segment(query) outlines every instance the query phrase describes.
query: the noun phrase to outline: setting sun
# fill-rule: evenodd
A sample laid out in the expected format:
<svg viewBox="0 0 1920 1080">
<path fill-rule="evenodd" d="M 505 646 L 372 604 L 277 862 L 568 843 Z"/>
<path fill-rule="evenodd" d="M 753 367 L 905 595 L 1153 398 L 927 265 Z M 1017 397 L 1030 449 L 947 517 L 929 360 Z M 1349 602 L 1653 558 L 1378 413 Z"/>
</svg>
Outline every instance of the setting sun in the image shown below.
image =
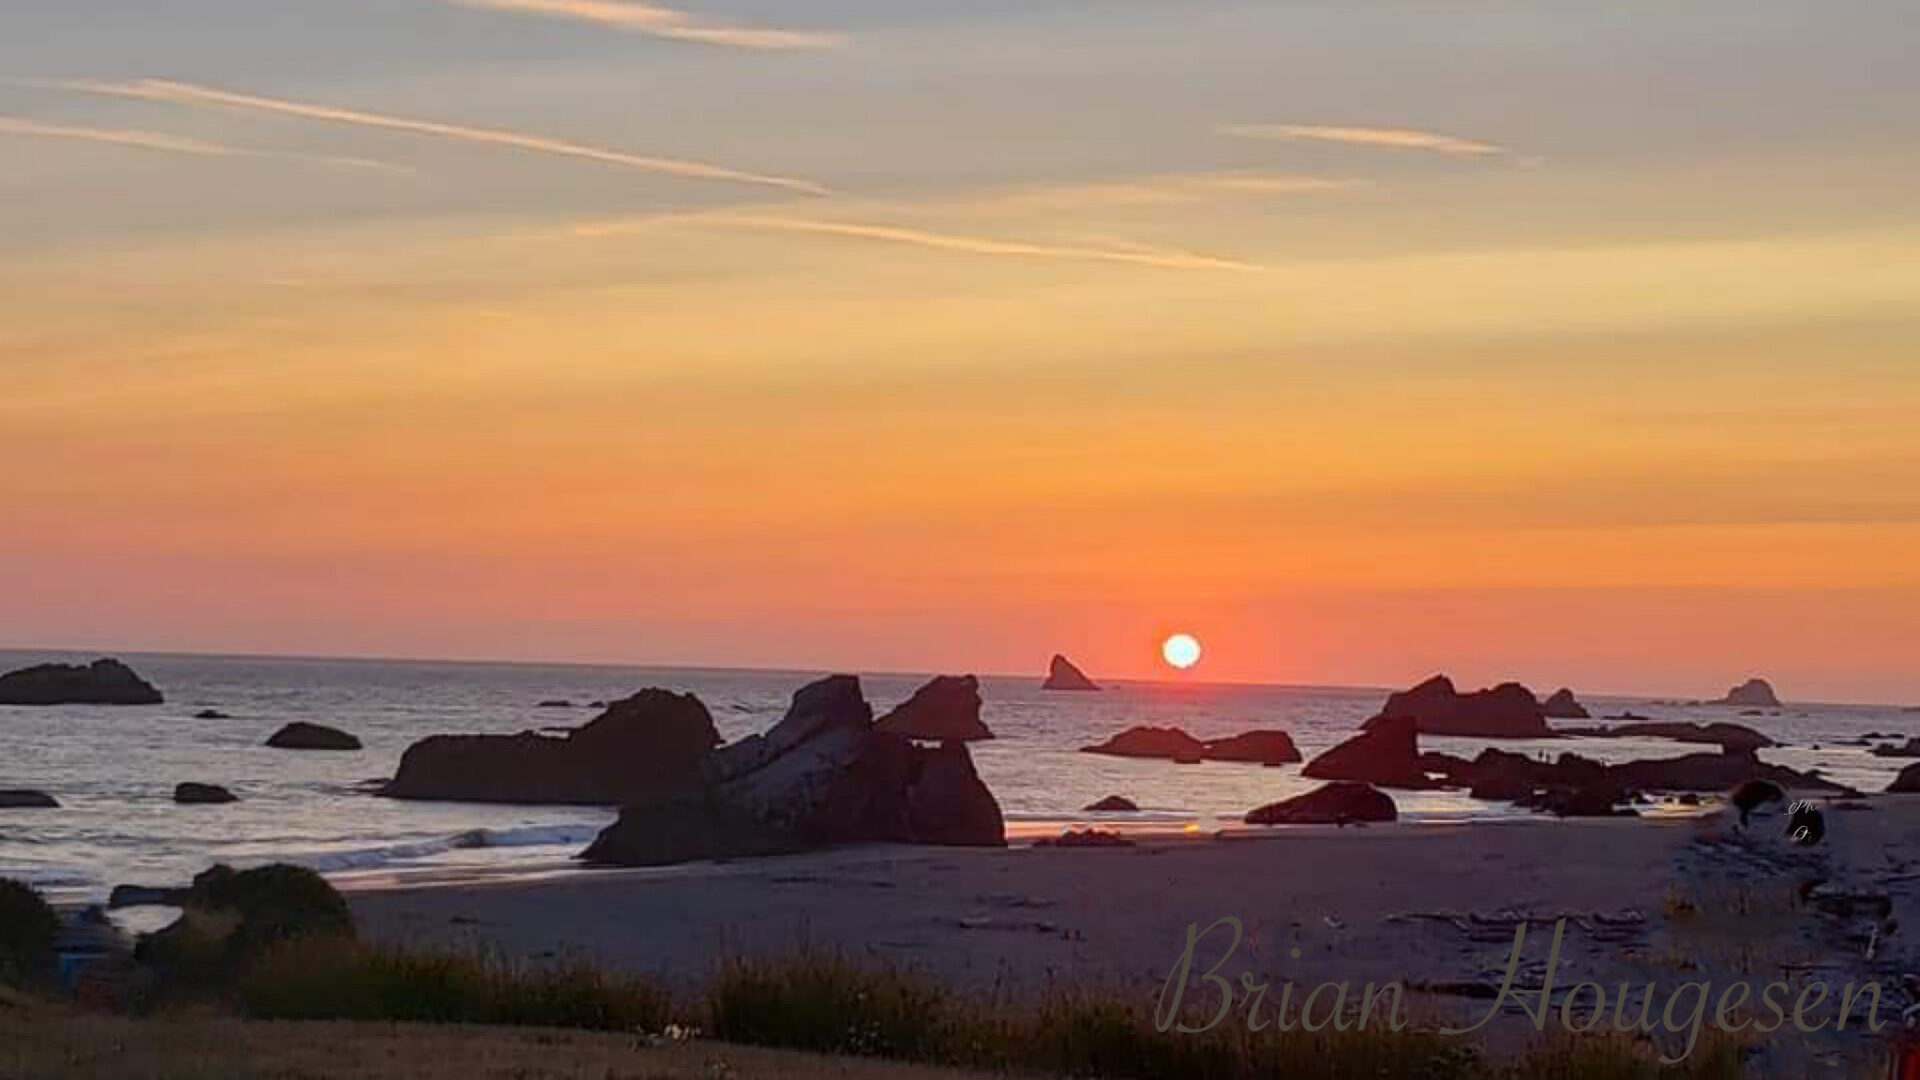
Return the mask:
<svg viewBox="0 0 1920 1080">
<path fill-rule="evenodd" d="M 1166 662 L 1174 668 L 1183 670 L 1193 667 L 1200 660 L 1202 653 L 1201 645 L 1193 635 L 1180 633 L 1168 637 L 1162 644 L 1162 655 Z"/>
</svg>

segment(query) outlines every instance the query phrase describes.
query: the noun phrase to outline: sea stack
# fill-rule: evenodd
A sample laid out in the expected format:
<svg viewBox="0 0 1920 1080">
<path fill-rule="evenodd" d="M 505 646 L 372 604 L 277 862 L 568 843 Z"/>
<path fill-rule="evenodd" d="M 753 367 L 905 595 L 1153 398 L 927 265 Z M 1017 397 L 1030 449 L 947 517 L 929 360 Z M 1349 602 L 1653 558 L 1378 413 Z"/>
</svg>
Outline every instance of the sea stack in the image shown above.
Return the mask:
<svg viewBox="0 0 1920 1080">
<path fill-rule="evenodd" d="M 1531 691 L 1520 684 L 1511 682 L 1465 694 L 1458 692 L 1448 676 L 1438 675 L 1406 691 L 1391 694 L 1379 715 L 1366 723 L 1364 731 L 1391 720 L 1410 719 L 1420 734 L 1492 738 L 1546 738 L 1555 734 L 1546 723 L 1542 707 Z"/>
<path fill-rule="evenodd" d="M 0 705 L 31 706 L 91 705 L 131 706 L 164 704 L 164 698 L 160 691 L 117 659 L 99 659 L 87 665 L 46 664 L 25 668 L 0 676 Z"/>
<path fill-rule="evenodd" d="M 1060 691 L 1097 691 L 1102 689 L 1091 680 L 1075 665 L 1063 655 L 1056 654 L 1052 657 L 1049 674 L 1041 689 Z"/>
<path fill-rule="evenodd" d="M 752 735 L 711 752 L 704 763 L 702 788 L 686 797 L 628 802 L 616 823 L 603 831 L 581 857 L 591 863 L 634 866 L 664 865 L 692 860 L 780 853 L 848 843 L 900 843 L 969 846 L 1004 846 L 1004 820 L 1000 807 L 975 770 L 966 743 L 992 737 L 981 719 L 977 680 L 970 676 L 936 678 L 877 723 L 855 676 L 838 675 L 810 684 L 796 693 L 786 715 L 764 735 Z"/>
<path fill-rule="evenodd" d="M 1590 712 L 1578 701 L 1570 688 L 1561 688 L 1547 698 L 1541 705 L 1542 712 L 1545 717 L 1555 719 L 1590 719 Z"/>
<path fill-rule="evenodd" d="M 1740 685 L 1733 688 L 1714 704 L 1758 708 L 1780 708 L 1782 703 L 1767 680 L 1758 677 L 1749 679 Z"/>
</svg>

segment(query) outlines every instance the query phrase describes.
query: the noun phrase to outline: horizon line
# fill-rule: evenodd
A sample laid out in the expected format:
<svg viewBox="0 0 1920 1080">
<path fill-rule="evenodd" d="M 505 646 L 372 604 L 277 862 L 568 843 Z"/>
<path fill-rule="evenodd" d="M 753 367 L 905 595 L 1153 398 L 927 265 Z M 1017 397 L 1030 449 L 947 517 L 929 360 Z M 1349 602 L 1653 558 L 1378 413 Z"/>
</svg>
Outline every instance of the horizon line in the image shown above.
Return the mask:
<svg viewBox="0 0 1920 1080">
<path fill-rule="evenodd" d="M 841 673 L 859 676 L 917 678 L 949 674 L 970 674 L 983 679 L 1045 681 L 1045 673 L 974 671 L 954 672 L 804 667 L 775 664 L 759 666 L 741 664 L 411 655 L 385 655 L 135 648 L 125 649 L 24 646 L 0 643 L 0 654 L 56 654 L 74 656 L 214 659 L 528 667 L 623 668 L 650 670 L 827 676 Z M 1392 693 L 1408 688 L 1337 683 L 1271 682 L 1236 680 L 1161 679 L 1103 676 L 1094 679 L 1100 685 L 1139 685 L 1161 687 L 1211 687 L 1292 690 L 1327 690 Z M 1660 693 L 1575 690 L 1575 696 L 1595 700 L 1610 699 L 1647 703 L 1669 700 L 1686 707 L 1712 707 L 1711 701 L 1669 692 Z M 1788 699 L 1780 707 L 1857 707 L 1905 710 L 1914 706 L 1897 701 L 1817 701 Z"/>
</svg>

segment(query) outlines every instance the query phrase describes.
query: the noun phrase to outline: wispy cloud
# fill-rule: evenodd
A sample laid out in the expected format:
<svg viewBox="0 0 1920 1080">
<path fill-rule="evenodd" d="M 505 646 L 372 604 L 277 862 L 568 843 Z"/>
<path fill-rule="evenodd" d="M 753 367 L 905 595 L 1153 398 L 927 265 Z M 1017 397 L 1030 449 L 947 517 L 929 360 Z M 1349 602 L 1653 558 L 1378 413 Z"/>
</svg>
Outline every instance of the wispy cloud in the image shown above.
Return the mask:
<svg viewBox="0 0 1920 1080">
<path fill-rule="evenodd" d="M 66 80 L 32 81 L 30 85 L 196 108 L 250 111 L 370 128 L 389 130 L 474 144 L 506 147 L 539 154 L 590 161 L 626 169 L 692 178 L 761 185 L 810 194 L 826 194 L 826 188 L 806 180 L 749 172 L 693 160 L 640 155 L 618 150 L 513 131 L 473 127 L 241 93 L 189 83 L 144 79 L 129 81 Z"/>
<path fill-rule="evenodd" d="M 1227 197 L 1267 197 L 1335 192 L 1367 186 L 1368 180 L 1242 171 L 1151 175 L 1130 179 L 1013 188 L 984 199 L 981 204 L 996 209 L 1082 209 L 1185 204 Z"/>
<path fill-rule="evenodd" d="M 538 15 L 587 22 L 627 31 L 639 32 L 666 39 L 750 49 L 778 50 L 835 48 L 846 43 L 843 36 L 830 33 L 735 25 L 707 20 L 692 14 L 648 3 L 613 0 L 445 0 L 456 6 L 472 9 Z"/>
<path fill-rule="evenodd" d="M 1166 269 L 1253 272 L 1264 269 L 1256 264 L 1181 250 L 1118 242 L 1102 245 L 1062 244 L 945 233 L 887 224 L 756 214 L 718 212 L 669 215 L 583 225 L 571 229 L 572 236 L 607 237 L 673 226 L 727 228 L 824 236 L 908 245 L 948 252 L 990 256 L 1117 263 Z"/>
<path fill-rule="evenodd" d="M 1417 150 L 1457 156 L 1507 156 L 1511 151 L 1495 144 L 1415 129 L 1285 124 L 1230 125 L 1219 128 L 1220 134 L 1239 138 L 1284 141 L 1315 141 L 1398 149 Z"/>
<path fill-rule="evenodd" d="M 257 150 L 198 139 L 140 130 L 96 128 L 45 122 L 0 114 L 0 135 L 86 142 L 191 156 L 288 160 L 326 166 L 410 174 L 412 170 L 400 165 L 360 158 Z"/>
</svg>

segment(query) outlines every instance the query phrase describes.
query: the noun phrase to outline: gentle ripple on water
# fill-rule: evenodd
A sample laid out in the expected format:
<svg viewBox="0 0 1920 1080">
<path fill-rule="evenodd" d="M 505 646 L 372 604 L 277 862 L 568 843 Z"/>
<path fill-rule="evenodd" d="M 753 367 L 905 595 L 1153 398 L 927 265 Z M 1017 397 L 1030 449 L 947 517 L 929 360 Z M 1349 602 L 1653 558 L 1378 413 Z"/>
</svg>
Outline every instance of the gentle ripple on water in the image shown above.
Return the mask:
<svg viewBox="0 0 1920 1080">
<path fill-rule="evenodd" d="M 246 864 L 289 858 L 329 872 L 480 869 L 553 864 L 577 852 L 614 815 L 597 809 L 399 802 L 368 795 L 367 783 L 390 775 L 406 745 L 431 733 L 504 733 L 585 722 L 592 712 L 536 707 L 545 699 L 609 700 L 653 684 L 700 695 L 727 739 L 763 729 L 779 716 L 792 692 L 818 673 L 590 666 L 150 656 L 128 658 L 169 696 L 161 707 L 0 709 L 0 786 L 46 789 L 64 804 L 58 811 L 6 811 L 0 825 L 0 876 L 23 877 L 70 896 L 98 896 L 120 882 L 175 883 L 216 861 Z M 1287 729 L 1308 757 L 1346 737 L 1380 706 L 1385 690 L 1298 687 L 1119 684 L 1089 695 L 1042 692 L 1036 679 L 983 679 L 987 719 L 999 738 L 973 746 L 979 769 L 1017 829 L 1083 819 L 1079 808 L 1109 794 L 1125 794 L 1142 806 L 1142 822 L 1226 821 L 1257 805 L 1311 789 L 1297 765 L 1275 768 L 1223 763 L 1184 765 L 1082 754 L 1077 749 L 1135 724 L 1176 725 L 1205 740 L 1260 727 Z M 1629 709 L 1664 719 L 1737 720 L 1794 745 L 1765 755 L 1871 791 L 1885 786 L 1898 763 L 1832 743 L 1873 730 L 1896 731 L 1915 718 L 1894 707 L 1789 706 L 1775 715 L 1745 718 L 1732 709 L 1599 698 L 1595 715 Z M 283 752 L 261 745 L 270 732 L 295 719 L 344 727 L 366 743 L 360 753 Z M 1405 816 L 1417 820 L 1507 816 L 1513 811 L 1448 792 L 1395 794 Z M 1581 740 L 1578 752 L 1608 760 L 1669 755 L 1702 749 L 1647 740 Z M 224 784 L 243 800 L 227 806 L 180 807 L 170 802 L 173 785 L 186 779 Z M 925 677 L 869 674 L 862 681 L 878 712 L 904 699 Z M 0 653 L 0 670 L 83 656 L 41 653 Z M 1501 744 L 1514 751 L 1558 754 L 1575 746 L 1551 740 Z M 1422 741 L 1430 749 L 1471 755 L 1485 743 L 1437 738 Z M 193 719 L 201 708 L 218 708 L 232 719 Z"/>
</svg>

